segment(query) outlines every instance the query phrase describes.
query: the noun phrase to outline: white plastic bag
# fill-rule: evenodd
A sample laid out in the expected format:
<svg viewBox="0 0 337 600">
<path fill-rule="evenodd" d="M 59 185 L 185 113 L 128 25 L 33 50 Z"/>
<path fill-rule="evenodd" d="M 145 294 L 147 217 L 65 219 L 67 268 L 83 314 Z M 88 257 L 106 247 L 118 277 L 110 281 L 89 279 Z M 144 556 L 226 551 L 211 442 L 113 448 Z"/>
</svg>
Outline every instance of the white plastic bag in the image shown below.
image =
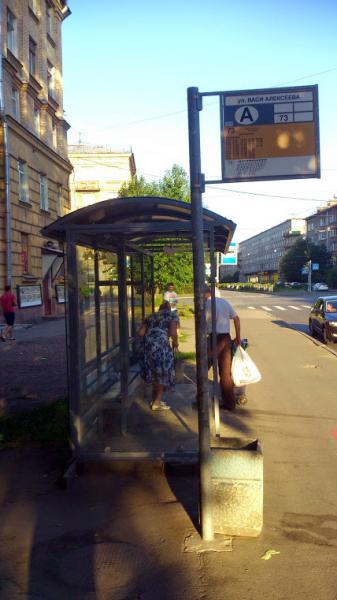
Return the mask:
<svg viewBox="0 0 337 600">
<path fill-rule="evenodd" d="M 256 383 L 261 380 L 261 375 L 258 369 L 246 351 L 239 345 L 236 349 L 234 356 L 232 360 L 231 371 L 232 378 L 235 386 L 242 386 L 253 383 Z"/>
</svg>

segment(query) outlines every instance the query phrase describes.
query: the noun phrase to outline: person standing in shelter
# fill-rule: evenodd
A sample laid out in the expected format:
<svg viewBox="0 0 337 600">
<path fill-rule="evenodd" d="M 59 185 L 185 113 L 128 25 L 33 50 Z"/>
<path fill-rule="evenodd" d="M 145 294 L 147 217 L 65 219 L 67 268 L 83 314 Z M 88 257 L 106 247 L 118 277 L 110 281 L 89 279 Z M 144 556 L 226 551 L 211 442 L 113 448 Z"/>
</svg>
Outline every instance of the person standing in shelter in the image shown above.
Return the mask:
<svg viewBox="0 0 337 600">
<path fill-rule="evenodd" d="M 13 333 L 13 328 L 15 320 L 15 316 L 16 298 L 14 294 L 13 294 L 9 285 L 6 284 L 4 292 L 0 298 L 0 302 L 2 309 L 6 325 L 2 332 L 0 340 L 4 342 L 7 340 L 5 339 L 13 340 L 15 339 Z"/>
<path fill-rule="evenodd" d="M 235 343 L 238 347 L 241 343 L 240 334 L 240 320 L 237 314 L 229 302 L 223 298 L 219 297 L 215 297 L 216 315 L 216 342 L 218 362 L 220 385 L 222 400 L 222 405 L 226 410 L 234 411 L 236 402 L 235 399 L 233 382 L 231 376 L 231 348 L 232 342 L 230 332 L 230 321 L 233 320 L 235 329 Z M 209 366 L 212 364 L 212 320 L 211 297 L 211 291 L 209 287 L 205 287 L 206 313 L 206 318 L 208 338 L 207 343 Z"/>
</svg>

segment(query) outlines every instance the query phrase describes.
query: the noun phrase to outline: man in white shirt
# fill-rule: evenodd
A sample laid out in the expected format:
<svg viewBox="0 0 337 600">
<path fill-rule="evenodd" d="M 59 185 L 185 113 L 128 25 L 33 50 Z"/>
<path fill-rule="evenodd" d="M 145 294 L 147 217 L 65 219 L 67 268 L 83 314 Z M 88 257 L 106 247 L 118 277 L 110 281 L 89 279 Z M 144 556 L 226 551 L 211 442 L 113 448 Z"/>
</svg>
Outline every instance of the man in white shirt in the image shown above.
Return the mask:
<svg viewBox="0 0 337 600">
<path fill-rule="evenodd" d="M 223 407 L 231 411 L 235 409 L 235 402 L 233 382 L 231 376 L 231 351 L 230 320 L 233 320 L 235 329 L 235 344 L 240 346 L 240 320 L 237 314 L 229 302 L 223 298 L 219 297 L 215 297 L 216 315 L 216 335 L 219 376 Z M 208 335 L 208 357 L 210 366 L 212 359 L 212 322 L 211 299 L 211 290 L 206 286 L 205 290 L 207 331 Z"/>
</svg>

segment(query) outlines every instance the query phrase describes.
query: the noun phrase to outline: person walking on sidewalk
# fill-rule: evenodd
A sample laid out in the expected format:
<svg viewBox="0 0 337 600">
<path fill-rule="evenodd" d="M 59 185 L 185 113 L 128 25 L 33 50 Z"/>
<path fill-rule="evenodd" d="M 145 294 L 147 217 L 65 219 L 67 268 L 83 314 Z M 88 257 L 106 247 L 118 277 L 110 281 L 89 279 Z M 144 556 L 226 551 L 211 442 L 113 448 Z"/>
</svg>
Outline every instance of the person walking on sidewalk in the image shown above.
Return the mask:
<svg viewBox="0 0 337 600">
<path fill-rule="evenodd" d="M 170 408 L 162 399 L 163 393 L 165 388 L 172 388 L 174 384 L 175 375 L 173 351 L 178 348 L 177 329 L 177 317 L 175 313 L 171 311 L 169 302 L 164 301 L 160 306 L 158 311 L 146 318 L 143 324 L 138 331 L 138 335 L 144 338 L 144 353 L 142 369 L 142 376 L 145 381 L 152 384 L 152 401 L 151 406 L 152 410 L 169 410 Z M 169 339 L 172 338 L 172 348 Z"/>
<path fill-rule="evenodd" d="M 216 343 L 218 362 L 220 385 L 222 400 L 222 406 L 228 410 L 233 411 L 235 407 L 234 385 L 231 376 L 231 350 L 232 342 L 230 332 L 230 320 L 233 320 L 235 329 L 235 343 L 238 347 L 241 343 L 240 336 L 240 320 L 237 314 L 229 302 L 223 298 L 219 297 L 215 297 L 216 315 Z M 212 363 L 212 321 L 211 298 L 211 291 L 209 287 L 205 287 L 207 333 L 208 333 L 207 345 L 209 366 L 210 367 Z"/>
<path fill-rule="evenodd" d="M 6 341 L 6 339 L 13 340 L 15 339 L 13 333 L 13 328 L 15 320 L 15 315 L 16 299 L 14 294 L 13 294 L 9 285 L 6 285 L 4 292 L 0 298 L 0 302 L 2 309 L 6 325 L 1 334 L 1 341 Z"/>
</svg>

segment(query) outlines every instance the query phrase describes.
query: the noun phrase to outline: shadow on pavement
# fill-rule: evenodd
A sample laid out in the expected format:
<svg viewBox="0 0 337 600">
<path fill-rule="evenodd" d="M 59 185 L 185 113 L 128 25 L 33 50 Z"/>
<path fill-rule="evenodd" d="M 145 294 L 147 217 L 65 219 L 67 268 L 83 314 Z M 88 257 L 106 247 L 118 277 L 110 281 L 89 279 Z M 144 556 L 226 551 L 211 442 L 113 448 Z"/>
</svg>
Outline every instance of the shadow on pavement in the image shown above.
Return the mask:
<svg viewBox="0 0 337 600">
<path fill-rule="evenodd" d="M 272 320 L 271 322 L 276 325 L 280 327 L 291 329 L 310 335 L 309 329 L 307 324 L 299 323 L 290 323 L 283 320 Z"/>
</svg>

